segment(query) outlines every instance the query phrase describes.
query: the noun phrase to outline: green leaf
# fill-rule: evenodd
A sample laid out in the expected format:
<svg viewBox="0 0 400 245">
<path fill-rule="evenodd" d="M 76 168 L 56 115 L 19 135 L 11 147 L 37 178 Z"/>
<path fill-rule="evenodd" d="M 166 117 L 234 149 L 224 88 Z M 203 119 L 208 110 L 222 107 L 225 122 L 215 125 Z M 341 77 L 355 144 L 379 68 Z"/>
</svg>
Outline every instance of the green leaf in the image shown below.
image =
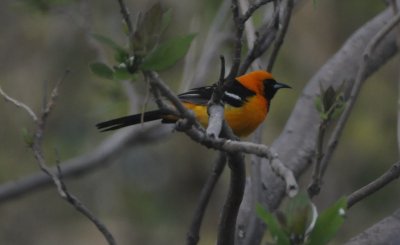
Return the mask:
<svg viewBox="0 0 400 245">
<path fill-rule="evenodd" d="M 317 110 L 319 113 L 323 113 L 325 111 L 323 105 L 322 101 L 321 96 L 317 95 L 319 96 L 316 96 L 315 100 L 314 103 L 315 101 L 315 106 Z"/>
<path fill-rule="evenodd" d="M 32 147 L 33 143 L 33 137 L 32 133 L 29 132 L 27 128 L 23 128 L 22 131 L 22 136 L 25 143 L 28 147 Z"/>
<path fill-rule="evenodd" d="M 257 204 L 256 209 L 256 211 L 259 217 L 267 224 L 269 232 L 270 232 L 272 236 L 275 240 L 277 245 L 290 245 L 290 241 L 288 236 L 286 235 L 284 231 L 280 226 L 277 220 L 273 215 L 269 213 L 259 204 Z"/>
<path fill-rule="evenodd" d="M 129 56 L 129 55 L 128 51 L 119 45 L 111 39 L 107 37 L 100 34 L 92 34 L 92 37 L 98 41 L 113 49 L 115 52 L 114 57 L 117 62 L 124 62 Z"/>
<path fill-rule="evenodd" d="M 114 67 L 114 72 L 113 76 L 115 80 L 132 80 L 136 78 L 137 74 L 133 74 L 128 71 L 126 67 L 122 67 L 121 66 L 117 67 Z"/>
<path fill-rule="evenodd" d="M 113 79 L 113 73 L 114 73 L 112 69 L 107 66 L 106 64 L 98 62 L 94 62 L 96 63 L 92 63 L 89 65 L 92 72 L 102 78 L 109 79 Z"/>
<path fill-rule="evenodd" d="M 312 219 L 312 213 L 311 202 L 308 196 L 305 192 L 300 192 L 294 198 L 289 199 L 286 207 L 285 212 L 287 219 L 287 224 L 288 232 L 292 238 L 294 236 L 301 238 L 303 238 L 306 230 L 310 224 Z"/>
<path fill-rule="evenodd" d="M 139 16 L 137 23 L 137 27 L 134 33 L 134 37 L 132 41 L 132 45 L 135 51 L 135 55 L 145 55 L 149 50 L 153 49 L 158 42 L 161 32 L 162 21 L 163 13 L 162 7 L 160 2 L 156 2 L 155 4 L 151 6 L 149 10 L 147 10 L 144 14 Z"/>
<path fill-rule="evenodd" d="M 315 227 L 311 233 L 308 241 L 307 245 L 324 245 L 328 243 L 335 235 L 343 223 L 344 222 L 345 214 L 347 207 L 347 201 L 345 197 L 340 198 L 335 204 L 325 210 L 318 218 L 316 222 Z"/>
<path fill-rule="evenodd" d="M 334 105 L 335 101 L 337 96 L 336 97 L 336 92 L 331 85 L 330 87 L 329 85 L 328 89 L 325 90 L 322 95 L 322 101 L 325 109 L 328 110 Z"/>
<path fill-rule="evenodd" d="M 169 40 L 161 44 L 146 56 L 144 58 L 140 68 L 146 70 L 153 70 L 158 71 L 166 69 L 173 65 L 186 54 L 195 35 L 196 34 L 190 34 L 183 37 L 177 37 Z"/>
<path fill-rule="evenodd" d="M 346 103 L 344 99 L 344 97 L 343 93 L 339 95 L 336 100 L 336 104 L 331 116 L 332 119 L 335 120 L 341 115 L 344 110 Z"/>
<path fill-rule="evenodd" d="M 328 113 L 320 113 L 320 116 L 321 120 L 326 121 L 330 118 L 329 117 Z"/>
</svg>

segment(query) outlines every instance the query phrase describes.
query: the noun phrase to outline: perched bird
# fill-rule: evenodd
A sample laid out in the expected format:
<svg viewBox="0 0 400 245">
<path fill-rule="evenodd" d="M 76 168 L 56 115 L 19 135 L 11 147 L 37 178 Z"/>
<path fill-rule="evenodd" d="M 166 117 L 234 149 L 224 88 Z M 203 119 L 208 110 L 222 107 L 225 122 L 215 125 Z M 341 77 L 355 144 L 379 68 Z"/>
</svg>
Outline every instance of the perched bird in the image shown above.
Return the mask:
<svg viewBox="0 0 400 245">
<path fill-rule="evenodd" d="M 225 85 L 225 89 L 222 99 L 225 105 L 224 110 L 224 116 L 227 123 L 232 129 L 236 136 L 243 137 L 249 135 L 261 124 L 266 117 L 270 108 L 271 101 L 277 91 L 282 88 L 291 88 L 288 85 L 275 81 L 271 74 L 262 70 L 257 70 L 238 77 Z M 215 85 L 191 89 L 187 92 L 178 95 L 184 106 L 193 111 L 197 120 L 206 128 L 208 123 L 207 103 L 211 98 Z M 122 117 L 99 123 L 95 126 L 102 131 L 114 130 L 128 126 L 150 121 L 160 120 L 164 123 L 171 123 L 175 122 L 179 119 L 159 109 L 138 114 Z"/>
</svg>

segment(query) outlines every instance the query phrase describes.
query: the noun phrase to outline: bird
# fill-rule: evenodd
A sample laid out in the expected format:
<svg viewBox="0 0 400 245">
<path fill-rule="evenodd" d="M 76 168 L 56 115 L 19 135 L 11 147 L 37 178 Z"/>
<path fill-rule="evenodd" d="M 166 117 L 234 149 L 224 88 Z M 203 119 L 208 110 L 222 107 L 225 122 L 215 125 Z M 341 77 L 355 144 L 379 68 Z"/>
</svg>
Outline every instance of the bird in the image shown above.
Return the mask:
<svg viewBox="0 0 400 245">
<path fill-rule="evenodd" d="M 236 136 L 241 137 L 245 137 L 251 134 L 264 120 L 269 112 L 272 100 L 278 90 L 284 88 L 292 88 L 284 83 L 277 82 L 269 72 L 262 70 L 255 70 L 226 82 L 223 93 L 222 98 L 224 105 L 224 118 Z M 162 123 L 175 123 L 179 118 L 168 113 L 161 109 L 158 109 L 137 114 L 130 115 L 114 119 L 99 123 L 95 126 L 102 132 L 119 129 L 128 126 L 156 120 L 161 120 Z M 197 120 L 202 126 L 207 127 L 208 121 L 207 105 L 216 87 L 216 84 L 210 86 L 206 86 L 190 89 L 189 91 L 179 94 L 178 97 L 184 106 L 193 112 Z"/>
</svg>

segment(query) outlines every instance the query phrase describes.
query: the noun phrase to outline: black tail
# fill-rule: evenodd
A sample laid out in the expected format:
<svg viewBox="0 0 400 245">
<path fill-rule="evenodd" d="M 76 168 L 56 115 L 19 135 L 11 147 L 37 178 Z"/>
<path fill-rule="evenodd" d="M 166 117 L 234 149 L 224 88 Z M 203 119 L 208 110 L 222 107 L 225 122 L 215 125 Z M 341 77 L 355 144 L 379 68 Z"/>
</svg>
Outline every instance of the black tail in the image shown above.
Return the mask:
<svg viewBox="0 0 400 245">
<path fill-rule="evenodd" d="M 118 118 L 103 122 L 97 124 L 96 127 L 103 132 L 107 131 L 114 130 L 128 126 L 137 124 L 143 122 L 153 121 L 156 120 L 161 119 L 164 114 L 161 110 L 153 110 L 155 111 L 151 111 L 133 115 Z"/>
</svg>

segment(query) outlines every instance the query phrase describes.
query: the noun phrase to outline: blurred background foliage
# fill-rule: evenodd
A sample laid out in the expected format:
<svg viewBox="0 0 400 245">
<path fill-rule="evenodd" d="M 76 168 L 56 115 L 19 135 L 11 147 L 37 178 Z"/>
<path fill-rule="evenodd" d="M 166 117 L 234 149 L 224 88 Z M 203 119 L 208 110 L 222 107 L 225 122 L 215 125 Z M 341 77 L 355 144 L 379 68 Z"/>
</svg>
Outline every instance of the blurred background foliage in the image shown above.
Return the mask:
<svg viewBox="0 0 400 245">
<path fill-rule="evenodd" d="M 121 44 L 125 43 L 117 1 L 39 0 L 1 0 L 0 5 L 0 84 L 8 94 L 32 106 L 37 112 L 40 108 L 45 86 L 49 87 L 62 76 L 67 67 L 72 71 L 63 84 L 56 108 L 51 116 L 46 132 L 44 145 L 49 162 L 55 162 L 55 148 L 63 160 L 88 152 L 110 134 L 97 132 L 94 126 L 97 122 L 128 113 L 130 107 L 122 84 L 98 78 L 89 72 L 88 63 L 101 59 L 106 62 L 111 60 L 112 52 L 92 39 L 90 33 L 99 33 L 111 37 Z M 183 134 L 173 133 L 158 142 L 130 149 L 108 166 L 81 178 L 67 180 L 70 190 L 79 197 L 109 226 L 120 244 L 182 244 L 200 191 L 216 153 L 194 143 Z M 316 199 L 318 208 L 324 208 L 343 195 L 351 192 L 379 175 L 398 159 L 396 129 L 398 57 L 369 79 L 362 91 L 325 179 L 322 192 Z M 339 1 L 319 0 L 314 7 L 313 1 L 303 1 L 295 9 L 291 25 L 274 70 L 275 78 L 294 87 L 293 91 L 286 91 L 275 98 L 265 129 L 264 142 L 269 145 L 280 132 L 304 86 L 310 78 L 336 51 L 355 29 L 385 8 L 383 1 Z M 53 188 L 47 188 L 11 201 L 0 204 L 0 244 L 106 244 L 93 225 L 60 199 Z M 3 101 L 0 105 L 0 179 L 2 183 L 19 178 L 38 169 L 30 150 L 23 144 L 22 129 L 32 130 L 32 122 L 24 112 Z M 395 210 L 400 200 L 398 193 L 399 184 L 395 182 L 352 209 L 335 242 L 339 244 Z M 165 36 L 176 36 L 197 31 L 196 42 L 202 42 L 221 1 L 190 1 L 166 0 L 162 3 L 173 10 L 173 20 Z M 201 233 L 201 244 L 213 244 L 221 205 L 225 197 L 227 176 L 225 175 L 214 193 Z M 162 77 L 176 91 L 181 93 L 182 61 L 174 68 L 162 73 Z M 229 47 L 216 54 L 205 84 L 209 84 L 218 78 L 218 55 L 228 55 Z M 147 0 L 126 0 L 133 15 L 151 5 Z M 145 85 L 139 81 L 134 84 L 139 101 L 144 101 Z M 300 180 L 307 184 L 310 177 L 307 172 Z M 143 104 L 133 105 L 133 110 L 139 111 Z"/>
</svg>

